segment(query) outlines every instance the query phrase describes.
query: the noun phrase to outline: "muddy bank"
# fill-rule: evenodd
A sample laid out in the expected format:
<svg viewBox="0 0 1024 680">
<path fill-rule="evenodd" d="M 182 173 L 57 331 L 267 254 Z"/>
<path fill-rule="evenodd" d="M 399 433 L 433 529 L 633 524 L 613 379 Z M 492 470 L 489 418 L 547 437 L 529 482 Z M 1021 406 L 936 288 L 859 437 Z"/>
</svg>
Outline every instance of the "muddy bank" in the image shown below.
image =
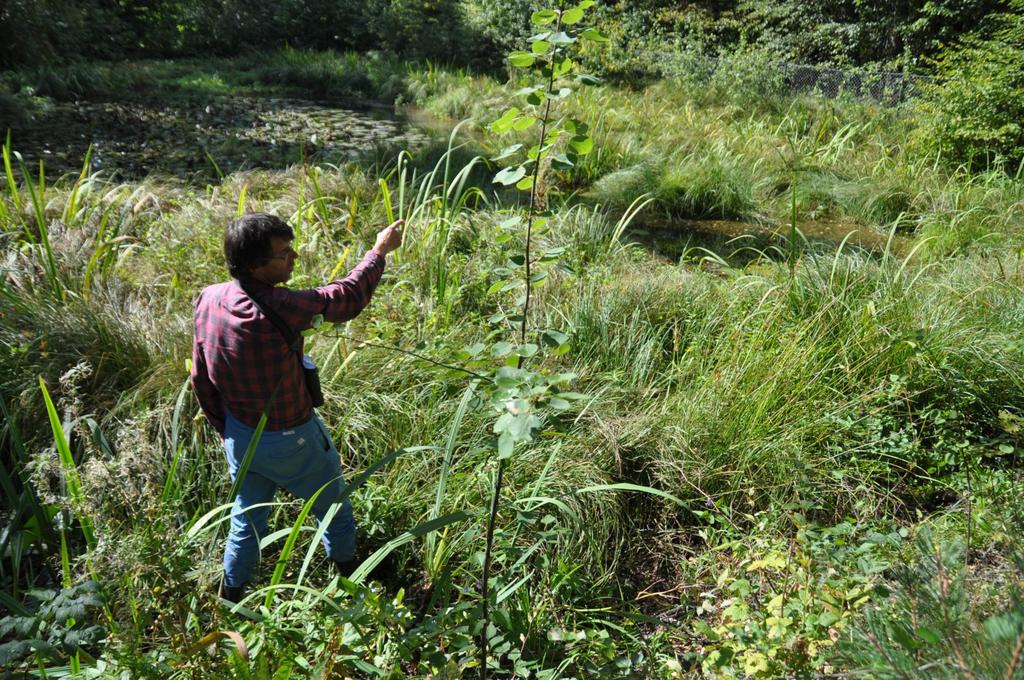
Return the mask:
<svg viewBox="0 0 1024 680">
<path fill-rule="evenodd" d="M 710 252 L 723 259 L 741 264 L 758 258 L 783 259 L 787 256 L 791 229 L 790 224 L 763 224 L 726 220 L 686 220 L 650 220 L 634 222 L 634 235 L 659 254 L 674 259 L 688 256 L 700 258 Z M 846 247 L 855 247 L 879 254 L 887 251 L 899 255 L 906 255 L 913 246 L 913 239 L 897 234 L 891 235 L 872 228 L 846 221 L 829 220 L 797 222 L 798 240 L 803 250 L 816 247 L 835 248 L 844 243 Z"/>
</svg>

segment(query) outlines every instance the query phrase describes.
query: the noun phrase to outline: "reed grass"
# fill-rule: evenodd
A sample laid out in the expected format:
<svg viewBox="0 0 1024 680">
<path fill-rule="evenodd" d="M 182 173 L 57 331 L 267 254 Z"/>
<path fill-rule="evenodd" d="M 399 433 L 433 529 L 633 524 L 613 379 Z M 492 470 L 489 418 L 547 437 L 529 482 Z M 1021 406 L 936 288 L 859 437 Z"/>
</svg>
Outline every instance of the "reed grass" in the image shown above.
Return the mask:
<svg viewBox="0 0 1024 680">
<path fill-rule="evenodd" d="M 419 156 L 404 155 L 377 168 L 298 165 L 287 170 L 237 173 L 208 188 L 116 183 L 86 172 L 47 185 L 17 168 L 11 143 L 4 145 L 6 187 L 0 197 L 4 270 L 0 283 L 0 390 L 4 412 L 0 486 L 15 502 L 0 553 L 22 540 L 46 542 L 68 580 L 80 570 L 74 556 L 85 551 L 111 602 L 112 659 L 174 657 L 219 626 L 236 626 L 258 668 L 309 654 L 323 631 L 350 631 L 358 662 L 406 673 L 398 648 L 446 649 L 456 673 L 466 671 L 474 649 L 453 649 L 453 639 L 473 640 L 469 599 L 478 571 L 475 550 L 490 489 L 488 416 L 476 409 L 470 377 L 379 346 L 391 343 L 455 365 L 465 360 L 461 350 L 494 334 L 489 317 L 514 306 L 514 293 L 491 289 L 507 237 L 500 227 L 516 205 L 483 185 L 477 143 L 461 136 L 468 123 Z M 1020 183 L 1000 173 L 948 172 L 894 148 L 891 114 L 797 101 L 745 110 L 661 83 L 637 98 L 607 87 L 580 105 L 600 148 L 555 191 L 540 249 L 566 248 L 561 266 L 535 292 L 529 323 L 569 334 L 572 352 L 544 360 L 543 371 L 576 373 L 574 389 L 591 396 L 558 420 L 505 473 L 505 500 L 514 509 L 498 528 L 496 650 L 506 633 L 527 656 L 580 675 L 604 653 L 644 649 L 647 619 L 630 599 L 667 574 L 696 574 L 714 558 L 689 559 L 713 543 L 712 511 L 744 530 L 801 495 L 822 522 L 861 512 L 866 498 L 877 514 L 912 522 L 939 473 L 920 471 L 939 444 L 933 413 L 955 410 L 972 442 L 1009 441 L 1004 425 L 1024 412 L 1024 276 L 1014 244 L 1023 220 Z M 198 415 L 185 383 L 193 298 L 203 286 L 225 277 L 219 251 L 223 224 L 242 208 L 278 211 L 299 229 L 300 284 L 318 282 L 356 263 L 379 225 L 399 216 L 407 221 L 406 244 L 391 264 L 370 308 L 343 328 L 345 336 L 314 335 L 307 344 L 320 363 L 328 402 L 321 412 L 340 451 L 367 558 L 351 582 L 331 582 L 317 548 L 322 527 L 310 527 L 309 504 L 275 502 L 273 522 L 284 528 L 264 539 L 264 587 L 232 612 L 217 611 L 212 584 L 231 492 L 218 439 Z M 813 209 L 889 234 L 900 230 L 918 236 L 910 255 L 796 243 L 791 253 L 753 252 L 740 268 L 724 252 L 711 272 L 647 251 L 635 230 L 652 213 L 789 221 L 794 204 L 801 217 Z M 54 440 L 75 502 L 89 508 L 92 525 L 59 537 L 27 467 Z M 415 80 L 422 100 L 458 115 L 500 109 L 500 89 L 493 81 L 437 70 Z M 398 559 L 403 595 L 355 584 L 392 552 Z M 546 632 L 574 628 L 611 634 L 611 648 L 596 642 L 575 657 Z M 3 575 L 23 584 L 40 577 L 39 566 L 12 553 Z M 419 620 L 437 624 L 410 642 L 403 606 L 404 594 L 413 592 Z M 82 395 L 53 379 L 84 360 L 93 368 Z M 198 675 L 244 677 L 241 669 L 189 657 Z M 58 416 L 76 409 L 84 429 L 71 430 Z M 908 435 L 905 449 L 889 445 L 893 433 Z M 53 393 L 38 391 L 40 374 Z"/>
</svg>

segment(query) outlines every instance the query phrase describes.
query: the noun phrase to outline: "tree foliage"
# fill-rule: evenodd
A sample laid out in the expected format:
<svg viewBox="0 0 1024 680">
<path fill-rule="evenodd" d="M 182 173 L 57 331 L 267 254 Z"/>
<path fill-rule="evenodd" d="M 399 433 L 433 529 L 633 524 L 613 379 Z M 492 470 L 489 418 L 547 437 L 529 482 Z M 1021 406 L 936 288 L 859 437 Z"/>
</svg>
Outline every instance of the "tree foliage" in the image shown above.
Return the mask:
<svg viewBox="0 0 1024 680">
<path fill-rule="evenodd" d="M 969 35 L 961 44 L 950 47 L 941 54 L 936 63 L 937 74 L 941 79 L 938 84 L 927 87 L 922 107 L 926 117 L 922 138 L 925 144 L 953 162 L 974 165 L 985 165 L 1002 161 L 1015 165 L 1024 161 L 1024 37 L 1024 0 L 1015 0 L 1010 4 L 1013 11 L 993 16 L 985 30 Z"/>
</svg>

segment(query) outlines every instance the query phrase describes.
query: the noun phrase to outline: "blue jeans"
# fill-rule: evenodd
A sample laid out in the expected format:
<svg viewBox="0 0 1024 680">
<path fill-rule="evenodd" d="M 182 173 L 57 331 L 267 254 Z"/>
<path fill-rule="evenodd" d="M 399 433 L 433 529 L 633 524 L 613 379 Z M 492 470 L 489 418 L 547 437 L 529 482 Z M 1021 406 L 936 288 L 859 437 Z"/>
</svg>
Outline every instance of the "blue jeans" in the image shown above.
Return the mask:
<svg viewBox="0 0 1024 680">
<path fill-rule="evenodd" d="M 236 588 L 247 583 L 259 558 L 259 541 L 267 532 L 267 523 L 271 508 L 267 506 L 252 508 L 251 506 L 271 502 L 278 487 L 282 487 L 306 501 L 323 486 L 328 485 L 313 504 L 312 511 L 320 521 L 338 497 L 345 484 L 340 470 L 340 457 L 322 421 L 314 414 L 309 421 L 292 429 L 263 432 L 234 503 L 223 561 L 225 585 Z M 346 498 L 322 537 L 328 557 L 335 561 L 347 561 L 355 558 L 355 526 L 350 503 Z M 255 430 L 227 413 L 224 446 L 230 474 L 233 482 Z"/>
</svg>

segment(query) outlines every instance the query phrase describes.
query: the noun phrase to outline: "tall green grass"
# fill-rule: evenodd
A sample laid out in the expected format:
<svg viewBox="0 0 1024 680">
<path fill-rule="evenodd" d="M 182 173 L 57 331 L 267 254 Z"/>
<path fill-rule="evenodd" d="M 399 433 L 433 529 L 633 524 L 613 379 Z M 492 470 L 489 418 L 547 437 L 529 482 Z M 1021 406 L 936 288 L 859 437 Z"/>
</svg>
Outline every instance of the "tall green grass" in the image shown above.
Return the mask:
<svg viewBox="0 0 1024 680">
<path fill-rule="evenodd" d="M 126 673 L 191 672 L 201 677 L 266 677 L 294 672 L 300 656 L 323 672 L 415 674 L 470 673 L 479 539 L 490 487 L 490 418 L 477 407 L 468 376 L 386 348 L 389 343 L 455 366 L 468 361 L 466 348 L 497 333 L 488 319 L 515 304 L 514 294 L 492 287 L 513 238 L 501 230 L 512 204 L 481 187 L 477 151 L 454 133 L 417 158 L 404 154 L 380 168 L 312 166 L 236 174 L 205 190 L 149 183 L 120 184 L 88 172 L 47 185 L 21 171 L 8 144 L 1 202 L 5 269 L 0 280 L 0 386 L 5 412 L 0 487 L 17 501 L 4 542 L 4 579 L 21 587 L 40 584 L 43 563 L 18 546 L 48 544 L 52 563 L 60 563 L 59 534 L 50 521 L 57 500 L 71 500 L 90 524 L 66 535 L 65 579 L 81 576 L 86 560 L 108 599 L 111 633 L 105 659 Z M 743 110 L 661 84 L 636 97 L 604 87 L 590 122 L 606 155 L 562 182 L 540 248 L 566 248 L 563 262 L 535 292 L 529 323 L 569 334 L 572 352 L 545 360 L 542 371 L 576 373 L 574 388 L 590 396 L 540 435 L 536 447 L 509 462 L 504 499 L 512 509 L 497 528 L 495 650 L 582 677 L 629 662 L 629 674 L 666 676 L 676 650 L 646 613 L 691 620 L 690 586 L 713 588 L 730 561 L 717 536 L 740 543 L 783 508 L 807 505 L 807 521 L 913 521 L 939 507 L 958 512 L 966 450 L 988 452 L 972 475 L 1016 471 L 999 447 L 1021 444 L 1009 428 L 1024 412 L 1022 270 L 1012 241 L 1020 228 L 1020 187 L 999 173 L 948 173 L 893 148 L 890 115 L 805 102 Z M 219 252 L 223 225 L 242 208 L 271 210 L 289 218 L 299 233 L 296 285 L 312 285 L 355 264 L 382 223 L 406 218 L 406 244 L 389 266 L 371 307 L 340 331 L 309 337 L 308 348 L 320 362 L 328 402 L 321 411 L 339 448 L 367 559 L 351 581 L 334 580 L 322 558 L 308 506 L 281 498 L 272 505 L 275 532 L 264 539 L 259 591 L 234 611 L 219 610 L 214 586 L 231 489 L 219 440 L 202 419 L 186 385 L 192 302 L 201 287 L 226 277 Z M 846 245 L 795 248 L 791 259 L 753 252 L 744 266 L 704 270 L 650 253 L 629 232 L 650 214 L 729 217 L 788 223 L 794 200 L 802 220 L 812 210 L 865 227 L 918 233 L 914 253 L 863 252 Z M 445 105 L 464 113 L 474 92 L 496 90 L 495 83 L 437 72 L 425 79 L 423 98 L 450 87 Z M 240 633 L 252 664 L 196 655 L 194 643 L 228 627 Z M 370 570 L 391 554 L 398 568 L 386 590 L 365 584 Z M 44 481 L 60 470 L 74 480 L 66 493 Z M 84 361 L 93 369 L 84 377 L 59 379 Z M 671 633 L 676 644 L 699 645 L 679 626 Z M 57 457 L 40 452 L 53 441 L 60 423 Z M 799 531 L 780 521 L 780 536 Z"/>
</svg>

